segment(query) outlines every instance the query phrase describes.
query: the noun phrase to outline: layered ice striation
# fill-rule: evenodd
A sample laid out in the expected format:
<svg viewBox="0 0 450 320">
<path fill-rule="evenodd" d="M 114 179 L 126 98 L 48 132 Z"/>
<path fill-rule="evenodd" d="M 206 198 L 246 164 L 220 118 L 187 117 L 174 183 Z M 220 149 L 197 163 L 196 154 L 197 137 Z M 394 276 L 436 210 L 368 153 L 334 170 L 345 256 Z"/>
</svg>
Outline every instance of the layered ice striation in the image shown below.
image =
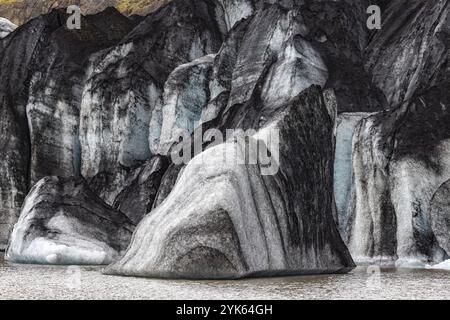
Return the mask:
<svg viewBox="0 0 450 320">
<path fill-rule="evenodd" d="M 353 163 L 352 159 L 353 149 L 353 139 L 356 128 L 361 120 L 372 115 L 369 113 L 364 113 L 340 113 L 337 118 L 336 141 L 336 146 L 334 170 L 334 190 L 338 216 L 338 220 L 341 233 L 345 240 L 347 236 L 345 228 L 349 223 L 348 220 L 351 215 L 352 207 L 348 207 L 351 205 L 353 179 Z"/>
<path fill-rule="evenodd" d="M 134 27 L 133 23 L 114 9 L 111 8 L 94 16 L 83 17 L 82 22 L 83 26 L 82 30 L 72 31 L 60 26 L 53 31 L 46 40 L 45 46 L 39 50 L 39 63 L 33 66 L 29 88 L 28 99 L 26 108 L 31 141 L 30 186 L 46 176 L 55 175 L 65 177 L 80 176 L 81 164 L 81 145 L 79 137 L 80 125 L 80 110 L 82 110 L 82 95 L 89 63 L 90 55 L 117 43 Z M 114 34 L 110 35 L 108 27 L 102 23 L 107 21 L 114 29 Z M 60 19 L 64 19 L 64 12 L 58 12 Z"/>
<path fill-rule="evenodd" d="M 401 266 L 424 266 L 425 264 L 442 262 L 448 255 L 447 215 L 444 195 L 446 191 L 444 184 L 450 177 L 450 137 L 445 124 L 448 118 L 447 106 L 450 100 L 444 83 L 440 88 L 436 88 L 405 103 L 399 108 L 363 119 L 358 125 L 353 141 L 353 194 L 349 205 L 352 213 L 346 223 L 347 240 L 350 251 L 357 262 L 366 263 L 386 263 Z"/>
<path fill-rule="evenodd" d="M 19 221 L 15 225 L 5 257 L 7 261 L 25 263 L 80 265 L 97 265 L 108 264 L 116 260 L 124 251 L 128 245 L 135 226 L 124 214 L 114 210 L 106 204 L 91 191 L 85 181 L 70 178 L 48 177 L 38 182 L 27 197 L 24 203 Z"/>
<path fill-rule="evenodd" d="M 294 99 L 253 135 L 249 137 L 250 142 L 255 140 L 269 152 L 279 169 L 273 176 L 264 176 L 262 163 L 245 164 L 247 144 L 239 140 L 231 140 L 208 148 L 192 160 L 181 173 L 173 190 L 163 203 L 142 220 L 124 257 L 107 268 L 107 274 L 170 278 L 236 278 L 256 276 L 329 273 L 334 272 L 345 272 L 353 268 L 353 262 L 339 234 L 333 219 L 332 172 L 334 139 L 333 135 L 334 123 L 325 104 L 320 88 L 312 87 Z M 278 146 L 273 139 L 274 130 L 279 130 L 280 140 Z"/>
<path fill-rule="evenodd" d="M 359 122 L 354 133 L 352 157 L 352 189 L 350 198 L 342 195 L 347 189 L 343 187 L 335 189 L 338 209 L 345 199 L 348 214 L 340 221 L 340 229 L 356 262 L 367 263 L 394 264 L 398 266 L 422 266 L 441 262 L 449 256 L 445 195 L 445 183 L 450 177 L 448 118 L 449 94 L 448 64 L 450 56 L 449 26 L 450 8 L 444 2 L 404 1 L 394 1 L 386 5 L 383 29 L 374 35 L 365 51 L 368 57 L 367 68 L 374 76 L 373 80 L 387 97 L 386 111 L 375 114 Z M 344 176 L 348 182 L 351 175 L 344 174 L 345 170 L 337 164 L 335 176 Z"/>
<path fill-rule="evenodd" d="M 181 137 L 188 138 L 201 123 L 202 112 L 206 107 L 209 101 L 211 95 L 209 86 L 210 84 L 215 55 L 207 55 L 191 62 L 180 66 L 174 70 L 166 81 L 165 86 L 162 105 L 155 108 L 150 125 L 152 129 L 149 136 L 151 149 L 153 149 L 155 154 L 164 155 L 168 155 L 171 148 L 174 144 L 178 143 Z"/>
<path fill-rule="evenodd" d="M 81 105 L 80 128 L 81 154 L 81 173 L 89 181 L 92 188 L 108 203 L 113 204 L 115 199 L 121 191 L 128 175 L 128 171 L 138 166 L 156 154 L 149 143 L 149 136 L 159 136 L 163 124 L 159 113 L 154 110 L 161 108 L 164 86 L 170 74 L 178 67 L 209 54 L 216 53 L 220 48 L 223 36 L 213 13 L 209 9 L 210 2 L 184 0 L 172 2 L 148 16 L 116 46 L 91 56 L 88 74 Z"/>
<path fill-rule="evenodd" d="M 109 9 L 99 14 L 82 18 L 84 29 L 71 32 L 60 23 L 67 17 L 64 10 L 56 10 L 34 19 L 18 29 L 10 36 L 0 40 L 0 98 L 2 125 L 2 134 L 0 138 L 1 149 L 0 184 L 0 248 L 6 242 L 14 224 L 17 220 L 24 198 L 32 186 L 42 178 L 48 175 L 75 176 L 80 173 L 80 146 L 78 135 L 80 102 L 88 56 L 92 53 L 117 43 L 133 26 L 130 20 L 113 9 Z M 111 30 L 105 21 L 114 28 L 114 33 L 109 34 Z"/>
<path fill-rule="evenodd" d="M 421 265 L 440 263 L 449 258 L 448 237 L 447 182 L 450 178 L 448 118 L 449 6 L 443 1 L 396 1 L 384 4 L 384 28 L 375 34 L 366 29 L 365 1 L 175 0 L 145 17 L 128 19 L 111 8 L 95 17 L 84 17 L 82 30 L 72 32 L 64 28 L 65 13 L 59 10 L 32 20 L 0 41 L 0 149 L 0 243 L 5 243 L 32 186 L 9 246 L 8 257 L 14 261 L 46 263 L 114 263 L 107 272 L 128 275 L 185 278 L 236 278 L 260 275 L 306 274 L 349 271 L 354 264 L 334 222 L 357 262 Z M 231 160 L 242 159 L 242 145 L 234 141 L 219 141 L 228 129 L 250 130 L 249 141 L 260 141 L 276 159 L 276 172 L 267 177 L 263 161 L 240 166 L 223 160 L 223 153 L 232 154 Z M 172 162 L 171 152 L 181 146 L 197 152 L 189 163 L 179 165 Z M 280 149 L 269 143 L 267 133 L 279 129 Z M 137 229 L 125 257 L 121 258 L 137 223 Z M 211 130 L 207 136 L 198 135 L 199 129 Z M 193 138 L 180 143 L 180 133 Z"/>
</svg>

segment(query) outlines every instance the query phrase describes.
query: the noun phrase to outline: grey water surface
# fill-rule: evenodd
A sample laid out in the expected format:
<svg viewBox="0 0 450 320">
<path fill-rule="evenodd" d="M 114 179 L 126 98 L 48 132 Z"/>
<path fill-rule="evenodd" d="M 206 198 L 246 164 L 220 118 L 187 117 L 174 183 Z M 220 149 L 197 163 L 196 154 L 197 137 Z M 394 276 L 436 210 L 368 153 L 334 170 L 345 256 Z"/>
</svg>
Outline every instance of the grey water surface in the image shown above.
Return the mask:
<svg viewBox="0 0 450 320">
<path fill-rule="evenodd" d="M 450 292 L 450 271 L 402 269 L 383 269 L 359 267 L 349 274 L 240 280 L 241 281 L 177 281 L 109 276 L 103 275 L 100 267 L 76 267 L 25 265 L 10 264 L 0 257 L 0 299 L 192 299 L 217 299 L 221 300 L 240 299 L 448 299 Z"/>
</svg>

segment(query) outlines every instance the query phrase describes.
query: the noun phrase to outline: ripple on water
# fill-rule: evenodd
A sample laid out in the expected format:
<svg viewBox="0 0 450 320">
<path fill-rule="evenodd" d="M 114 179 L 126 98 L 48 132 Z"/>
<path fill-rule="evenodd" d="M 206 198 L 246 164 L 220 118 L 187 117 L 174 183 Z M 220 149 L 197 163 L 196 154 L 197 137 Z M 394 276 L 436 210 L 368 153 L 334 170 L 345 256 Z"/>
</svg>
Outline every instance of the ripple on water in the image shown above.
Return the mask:
<svg viewBox="0 0 450 320">
<path fill-rule="evenodd" d="M 378 273 L 367 272 L 367 268 L 361 267 L 346 275 L 330 275 L 242 280 L 238 281 L 176 281 L 106 276 L 101 273 L 102 267 L 73 267 L 51 266 L 21 265 L 5 263 L 0 256 L 0 299 L 191 299 L 336 299 L 448 299 L 447 295 L 450 290 L 450 272 L 435 270 L 383 269 Z"/>
</svg>

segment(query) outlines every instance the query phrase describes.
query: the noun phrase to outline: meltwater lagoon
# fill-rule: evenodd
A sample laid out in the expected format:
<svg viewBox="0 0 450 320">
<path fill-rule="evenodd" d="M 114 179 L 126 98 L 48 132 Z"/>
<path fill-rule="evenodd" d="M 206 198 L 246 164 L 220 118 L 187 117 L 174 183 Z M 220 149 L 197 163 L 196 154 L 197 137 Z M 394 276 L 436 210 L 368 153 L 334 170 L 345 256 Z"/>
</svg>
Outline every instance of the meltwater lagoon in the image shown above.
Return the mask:
<svg viewBox="0 0 450 320">
<path fill-rule="evenodd" d="M 254 299 L 258 300 L 275 299 L 311 300 L 318 299 L 334 300 L 361 299 L 447 299 L 450 291 L 450 272 L 442 270 L 412 269 L 383 269 L 360 267 L 348 274 L 277 278 L 253 279 L 234 281 L 177 281 L 111 276 L 103 275 L 100 267 L 75 267 L 24 265 L 11 264 L 0 258 L 0 299 L 42 299 L 109 300 L 124 299 L 128 300 L 177 299 L 198 300 L 209 299 L 227 300 L 242 299 Z"/>
</svg>

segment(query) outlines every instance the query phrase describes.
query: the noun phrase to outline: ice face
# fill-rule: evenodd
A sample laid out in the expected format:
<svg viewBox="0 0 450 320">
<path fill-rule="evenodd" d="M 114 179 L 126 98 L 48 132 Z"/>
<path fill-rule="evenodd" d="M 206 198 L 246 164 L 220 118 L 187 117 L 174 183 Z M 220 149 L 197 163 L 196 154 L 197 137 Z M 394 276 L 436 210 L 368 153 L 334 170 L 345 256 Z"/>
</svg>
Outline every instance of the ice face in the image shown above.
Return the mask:
<svg viewBox="0 0 450 320">
<path fill-rule="evenodd" d="M 0 39 L 5 37 L 15 30 L 17 27 L 16 25 L 7 19 L 0 17 Z"/>
<path fill-rule="evenodd" d="M 335 198 L 339 219 L 339 224 L 342 228 L 341 232 L 343 232 L 343 227 L 347 224 L 348 214 L 348 206 L 350 202 L 352 183 L 352 142 L 355 129 L 360 120 L 370 115 L 369 113 L 344 113 L 339 115 L 337 120 L 336 145 L 334 177 L 334 186 Z"/>
<path fill-rule="evenodd" d="M 441 270 L 445 270 L 450 271 L 450 260 L 447 260 L 443 262 L 435 265 L 427 265 L 426 268 L 430 269 Z"/>
</svg>

